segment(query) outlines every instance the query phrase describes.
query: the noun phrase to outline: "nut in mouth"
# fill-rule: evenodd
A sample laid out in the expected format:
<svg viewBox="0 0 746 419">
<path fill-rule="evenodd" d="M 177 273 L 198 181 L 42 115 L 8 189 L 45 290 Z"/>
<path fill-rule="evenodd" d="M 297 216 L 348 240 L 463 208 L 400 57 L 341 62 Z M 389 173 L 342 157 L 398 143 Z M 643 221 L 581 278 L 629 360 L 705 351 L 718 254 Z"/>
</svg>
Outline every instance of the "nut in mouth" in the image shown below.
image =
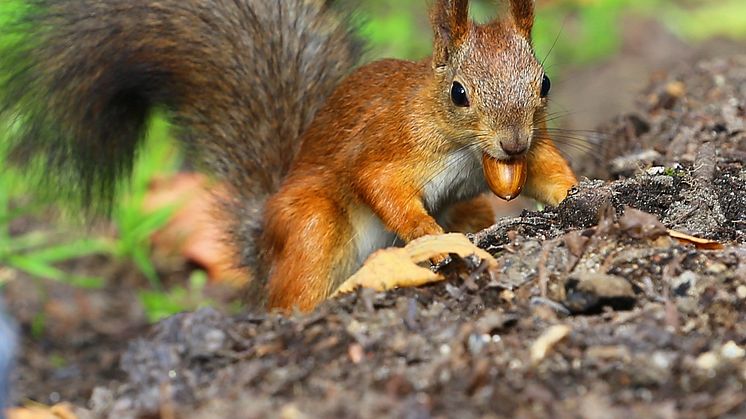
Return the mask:
<svg viewBox="0 0 746 419">
<path fill-rule="evenodd" d="M 506 160 L 499 160 L 483 152 L 483 170 L 486 181 L 491 191 L 496 195 L 504 200 L 509 201 L 520 195 L 527 178 L 527 164 L 524 156 L 516 157 Z"/>
</svg>

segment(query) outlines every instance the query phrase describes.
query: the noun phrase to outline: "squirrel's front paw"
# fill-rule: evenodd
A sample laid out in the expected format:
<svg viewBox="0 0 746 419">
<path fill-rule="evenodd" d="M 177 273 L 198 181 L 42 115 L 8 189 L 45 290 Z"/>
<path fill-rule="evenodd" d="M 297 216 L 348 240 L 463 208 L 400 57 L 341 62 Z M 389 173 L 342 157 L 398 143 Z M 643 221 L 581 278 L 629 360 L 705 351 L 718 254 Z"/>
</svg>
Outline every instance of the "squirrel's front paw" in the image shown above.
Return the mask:
<svg viewBox="0 0 746 419">
<path fill-rule="evenodd" d="M 443 229 L 433 218 L 428 220 L 422 220 L 411 224 L 413 224 L 403 236 L 402 239 L 407 243 L 418 238 L 430 235 L 440 235 L 445 233 Z"/>
<path fill-rule="evenodd" d="M 571 190 L 577 186 L 577 181 L 573 180 L 572 182 L 564 182 L 555 186 L 555 187 L 548 191 L 549 193 L 547 198 L 546 204 L 553 206 L 559 205 L 568 195 Z"/>
</svg>

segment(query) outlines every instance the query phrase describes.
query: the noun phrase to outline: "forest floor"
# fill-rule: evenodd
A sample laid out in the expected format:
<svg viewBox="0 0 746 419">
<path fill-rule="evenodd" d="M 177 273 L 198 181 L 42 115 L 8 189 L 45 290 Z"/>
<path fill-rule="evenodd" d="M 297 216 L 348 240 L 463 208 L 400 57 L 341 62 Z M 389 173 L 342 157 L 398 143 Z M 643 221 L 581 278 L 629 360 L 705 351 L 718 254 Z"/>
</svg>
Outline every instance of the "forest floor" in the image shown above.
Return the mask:
<svg viewBox="0 0 746 419">
<path fill-rule="evenodd" d="M 657 76 L 638 99 L 635 112 L 617 118 L 601 128 L 602 144 L 578 171 L 590 177 L 613 181 L 585 181 L 557 208 L 523 212 L 471 237 L 475 244 L 493 254 L 499 265 L 492 269 L 474 258 L 454 258 L 440 270 L 449 279 L 429 286 L 378 293 L 366 289 L 326 302 L 311 314 L 284 316 L 260 313 L 226 315 L 212 308 L 176 315 L 151 327 L 135 304 L 136 290 L 125 266 L 112 267 L 105 261 L 87 260 L 82 268 L 118 278 L 104 289 L 91 291 L 51 285 L 35 292 L 13 280 L 5 290 L 9 309 L 22 325 L 25 339 L 15 380 L 16 400 L 31 399 L 42 403 L 71 402 L 78 417 L 187 417 L 449 417 L 639 417 L 684 418 L 746 417 L 746 56 L 706 61 Z M 47 313 L 44 337 L 31 336 L 37 310 Z"/>
</svg>

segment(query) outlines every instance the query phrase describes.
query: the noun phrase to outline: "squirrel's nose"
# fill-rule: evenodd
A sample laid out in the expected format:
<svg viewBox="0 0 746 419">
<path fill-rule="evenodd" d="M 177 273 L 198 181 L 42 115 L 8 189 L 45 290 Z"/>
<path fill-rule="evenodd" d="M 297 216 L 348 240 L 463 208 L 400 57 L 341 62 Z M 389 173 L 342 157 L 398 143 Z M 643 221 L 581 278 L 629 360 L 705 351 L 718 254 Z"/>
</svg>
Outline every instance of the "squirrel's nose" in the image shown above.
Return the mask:
<svg viewBox="0 0 746 419">
<path fill-rule="evenodd" d="M 501 147 L 506 154 L 510 156 L 514 156 L 522 154 L 527 150 L 527 145 L 523 143 L 512 141 L 505 142 L 501 141 L 500 144 Z"/>
</svg>

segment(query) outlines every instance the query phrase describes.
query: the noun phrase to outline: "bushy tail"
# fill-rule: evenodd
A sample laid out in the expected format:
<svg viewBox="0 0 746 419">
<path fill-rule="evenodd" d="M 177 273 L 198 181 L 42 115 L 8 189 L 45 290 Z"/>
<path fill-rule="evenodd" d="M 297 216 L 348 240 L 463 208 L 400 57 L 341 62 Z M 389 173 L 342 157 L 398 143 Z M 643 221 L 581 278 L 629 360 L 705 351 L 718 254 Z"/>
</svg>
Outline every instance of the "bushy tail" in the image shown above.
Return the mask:
<svg viewBox="0 0 746 419">
<path fill-rule="evenodd" d="M 44 164 L 48 181 L 59 190 L 79 194 L 86 203 L 110 203 L 120 178 L 129 175 L 152 110 L 161 108 L 169 115 L 188 154 L 210 173 L 230 184 L 237 195 L 235 217 L 256 217 L 265 197 L 277 189 L 299 148 L 299 137 L 335 86 L 357 62 L 362 47 L 348 25 L 349 19 L 330 9 L 323 0 L 28 0 L 14 2 L 12 22 L 0 23 L 0 124 L 7 127 L 11 162 L 25 166 L 31 162 Z M 238 220 L 239 247 L 246 261 L 250 261 L 252 220 Z"/>
<path fill-rule="evenodd" d="M 13 7 L 14 20 L 0 27 L 0 101 L 0 117 L 11 127 L 10 138 L 13 161 L 42 159 L 62 186 L 81 192 L 85 198 L 111 199 L 117 179 L 129 173 L 151 111 L 162 107 L 171 117 L 188 152 L 206 164 L 207 169 L 251 197 L 275 191 L 299 146 L 298 139 L 323 101 L 359 58 L 360 46 L 343 17 L 318 0 L 30 0 Z"/>
</svg>

